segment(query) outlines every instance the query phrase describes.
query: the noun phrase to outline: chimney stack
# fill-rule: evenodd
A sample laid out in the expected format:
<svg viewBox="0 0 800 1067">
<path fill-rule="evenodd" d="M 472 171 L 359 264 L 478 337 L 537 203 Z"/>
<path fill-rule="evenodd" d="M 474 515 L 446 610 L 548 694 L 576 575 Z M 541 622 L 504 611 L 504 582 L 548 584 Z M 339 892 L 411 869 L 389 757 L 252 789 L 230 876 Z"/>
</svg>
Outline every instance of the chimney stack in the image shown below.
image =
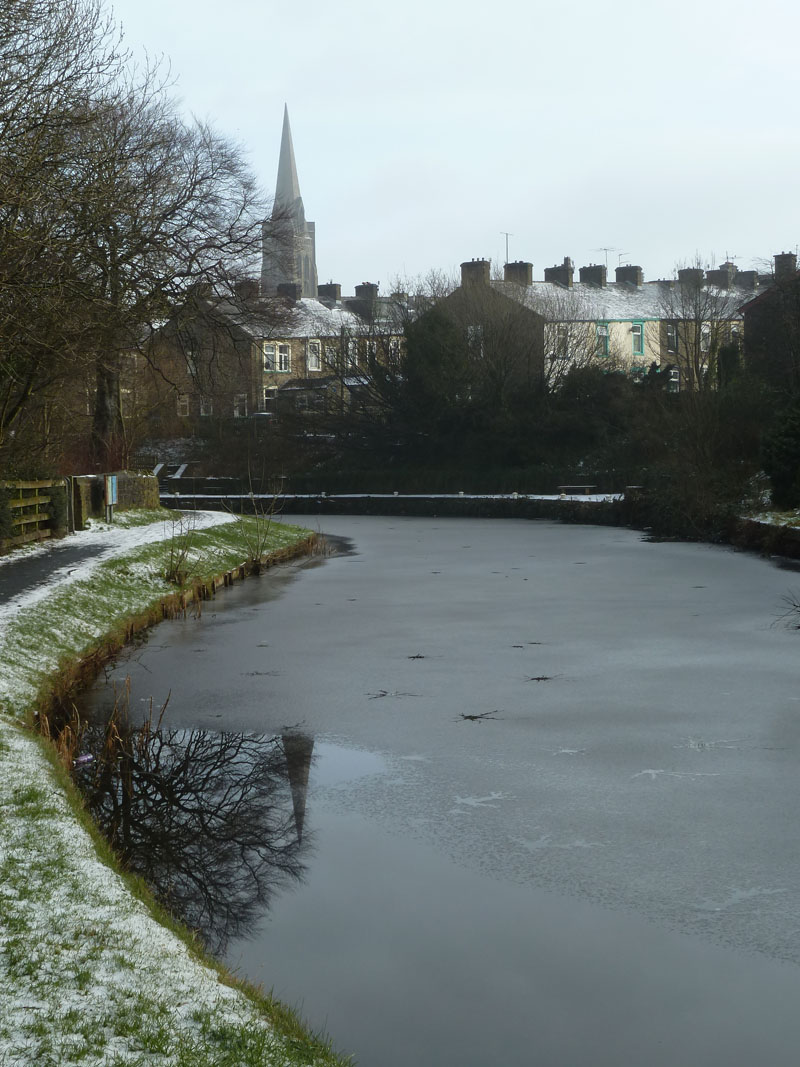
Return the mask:
<svg viewBox="0 0 800 1067">
<path fill-rule="evenodd" d="M 573 267 L 572 260 L 568 257 L 564 257 L 563 264 L 544 269 L 544 281 L 556 283 L 566 288 L 571 288 L 573 283 Z"/>
<path fill-rule="evenodd" d="M 516 261 L 504 264 L 504 281 L 508 283 L 514 283 L 519 285 L 528 287 L 532 285 L 532 273 L 533 267 L 532 263 L 523 261 Z"/>
<path fill-rule="evenodd" d="M 607 282 L 607 267 L 603 264 L 590 264 L 579 269 L 579 278 L 581 283 L 597 287 L 605 287 Z"/>
<path fill-rule="evenodd" d="M 781 280 L 789 277 L 796 273 L 797 267 L 797 256 L 793 253 L 783 252 L 774 256 L 774 275 L 776 280 Z"/>
<path fill-rule="evenodd" d="M 700 268 L 683 268 L 678 270 L 678 279 L 680 284 L 693 287 L 698 287 L 702 286 L 704 279 L 704 271 Z"/>
<path fill-rule="evenodd" d="M 257 299 L 259 295 L 260 285 L 258 279 L 247 278 L 241 279 L 234 284 L 234 289 L 237 297 L 240 301 L 245 302 Z"/>
<path fill-rule="evenodd" d="M 365 282 L 355 286 L 355 296 L 357 300 L 364 301 L 372 304 L 377 300 L 378 294 L 378 285 L 374 283 Z"/>
<path fill-rule="evenodd" d="M 619 266 L 615 269 L 616 284 L 629 284 L 637 287 L 641 287 L 644 281 L 642 268 L 637 265 L 625 265 Z"/>
<path fill-rule="evenodd" d="M 721 289 L 729 289 L 734 285 L 734 281 L 737 273 L 737 268 L 734 263 L 727 261 L 714 270 L 710 270 L 706 272 L 706 279 L 709 284 Z"/>
<path fill-rule="evenodd" d="M 284 282 L 286 283 L 279 283 L 277 287 L 277 295 L 293 302 L 297 302 L 301 296 L 302 288 L 300 284 Z"/>
<path fill-rule="evenodd" d="M 318 298 L 323 302 L 329 301 L 335 303 L 341 301 L 341 284 L 329 282 L 318 285 Z"/>
<path fill-rule="evenodd" d="M 749 270 L 747 271 L 737 271 L 735 278 L 735 283 L 736 287 L 746 290 L 754 290 L 758 288 L 759 280 L 758 270 Z"/>
<path fill-rule="evenodd" d="M 484 284 L 488 285 L 490 280 L 490 261 L 481 259 L 475 259 L 461 263 L 461 284 L 464 286 L 475 284 Z"/>
</svg>

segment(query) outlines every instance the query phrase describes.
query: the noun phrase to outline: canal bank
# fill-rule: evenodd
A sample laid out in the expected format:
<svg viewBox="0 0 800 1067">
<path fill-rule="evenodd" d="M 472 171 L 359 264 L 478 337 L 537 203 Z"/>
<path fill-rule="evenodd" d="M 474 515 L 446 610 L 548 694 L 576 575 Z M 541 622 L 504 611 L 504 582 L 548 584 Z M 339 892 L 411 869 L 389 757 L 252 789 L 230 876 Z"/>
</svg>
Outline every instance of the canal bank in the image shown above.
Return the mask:
<svg viewBox="0 0 800 1067">
<path fill-rule="evenodd" d="M 113 558 L 74 568 L 73 574 L 0 604 L 0 758 L 3 770 L 0 789 L 0 1045 L 3 1063 L 55 1065 L 120 1062 L 209 1067 L 222 1061 L 245 1065 L 341 1064 L 324 1043 L 310 1035 L 283 1006 L 234 982 L 226 971 L 205 956 L 187 932 L 172 925 L 137 881 L 122 873 L 85 816 L 53 749 L 20 725 L 56 695 L 62 699 L 70 682 L 113 651 L 134 628 L 171 610 L 191 610 L 192 591 L 240 570 L 253 555 L 245 546 L 248 533 L 229 515 L 198 516 L 182 529 L 159 520 L 146 534 L 132 532 L 128 551 L 118 542 Z M 309 550 L 308 531 L 273 523 L 263 546 L 266 559 Z M 165 580 L 165 569 L 178 558 L 184 571 L 181 589 Z"/>
<path fill-rule="evenodd" d="M 225 479 L 196 480 L 188 478 L 172 479 L 162 484 L 160 499 L 164 507 L 175 509 L 225 509 L 237 514 L 251 514 L 267 508 L 288 515 L 313 515 L 317 520 L 327 516 L 353 515 L 440 518 L 543 519 L 572 524 L 628 527 L 652 536 L 653 495 L 644 493 L 639 486 L 628 486 L 624 493 L 597 493 L 594 486 L 569 486 L 557 494 L 543 495 L 517 493 L 473 494 L 460 493 L 438 494 L 363 493 L 265 494 L 242 492 L 238 482 L 225 487 Z M 800 531 L 797 512 L 765 512 L 759 515 L 733 516 L 710 540 L 765 555 L 800 559 Z M 671 536 L 667 540 L 704 541 L 710 538 Z"/>
</svg>

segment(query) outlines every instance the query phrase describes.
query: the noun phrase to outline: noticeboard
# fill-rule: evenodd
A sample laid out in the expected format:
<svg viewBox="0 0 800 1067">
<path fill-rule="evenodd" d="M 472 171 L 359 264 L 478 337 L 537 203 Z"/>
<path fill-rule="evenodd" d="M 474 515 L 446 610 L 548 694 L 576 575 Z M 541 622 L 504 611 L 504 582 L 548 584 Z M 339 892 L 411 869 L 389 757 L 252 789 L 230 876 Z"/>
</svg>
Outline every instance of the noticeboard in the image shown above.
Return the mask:
<svg viewBox="0 0 800 1067">
<path fill-rule="evenodd" d="M 118 486 L 117 475 L 105 475 L 105 506 L 116 506 L 118 502 Z"/>
</svg>

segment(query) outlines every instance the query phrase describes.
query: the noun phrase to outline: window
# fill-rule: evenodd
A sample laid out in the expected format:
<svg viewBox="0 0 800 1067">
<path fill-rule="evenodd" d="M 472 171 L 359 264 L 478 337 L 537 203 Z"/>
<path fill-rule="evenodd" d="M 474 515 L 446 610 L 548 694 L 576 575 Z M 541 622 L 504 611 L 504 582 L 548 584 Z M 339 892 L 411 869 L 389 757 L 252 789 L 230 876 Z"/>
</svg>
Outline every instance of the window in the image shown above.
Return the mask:
<svg viewBox="0 0 800 1067">
<path fill-rule="evenodd" d="M 705 323 L 701 325 L 700 336 L 700 351 L 704 353 L 708 353 L 710 349 L 711 339 L 711 329 L 710 324 Z"/>
<path fill-rule="evenodd" d="M 235 418 L 247 417 L 247 394 L 237 394 L 234 396 L 233 409 L 233 414 Z"/>
<path fill-rule="evenodd" d="M 553 359 L 568 359 L 570 356 L 570 331 L 569 324 L 556 324 L 555 335 L 555 350 L 553 354 Z"/>
<path fill-rule="evenodd" d="M 401 348 L 401 343 L 399 338 L 393 337 L 389 339 L 388 349 L 390 362 L 394 364 L 399 363 Z"/>
<path fill-rule="evenodd" d="M 272 342 L 263 341 L 262 345 L 263 361 L 263 368 L 265 372 L 278 372 L 285 373 L 290 371 L 290 346 L 288 343 L 276 344 Z"/>
<path fill-rule="evenodd" d="M 307 360 L 307 372 L 321 371 L 321 344 L 319 340 L 308 341 Z"/>
<path fill-rule="evenodd" d="M 598 323 L 596 327 L 596 354 L 606 357 L 609 353 L 609 328 L 607 323 Z"/>
<path fill-rule="evenodd" d="M 483 356 L 484 352 L 484 332 L 482 324 L 467 325 L 467 341 L 469 346 L 473 353 L 479 356 Z"/>
<path fill-rule="evenodd" d="M 678 348 L 678 339 L 677 326 L 671 322 L 666 325 L 666 344 L 668 352 L 677 352 Z"/>
<path fill-rule="evenodd" d="M 177 415 L 184 418 L 188 417 L 190 413 L 190 399 L 188 394 L 178 394 L 177 399 Z"/>
<path fill-rule="evenodd" d="M 213 406 L 212 399 L 201 395 L 200 402 L 200 416 L 205 417 L 213 415 Z"/>
<path fill-rule="evenodd" d="M 262 412 L 273 412 L 274 410 L 277 396 L 277 389 L 274 387 L 265 387 L 263 391 L 262 408 Z"/>
<path fill-rule="evenodd" d="M 356 339 L 352 339 L 347 342 L 347 351 L 346 368 L 349 370 L 358 370 L 358 343 Z"/>
<path fill-rule="evenodd" d="M 643 323 L 633 323 L 631 327 L 632 339 L 632 351 L 634 355 L 640 355 L 644 354 L 644 328 Z"/>
</svg>

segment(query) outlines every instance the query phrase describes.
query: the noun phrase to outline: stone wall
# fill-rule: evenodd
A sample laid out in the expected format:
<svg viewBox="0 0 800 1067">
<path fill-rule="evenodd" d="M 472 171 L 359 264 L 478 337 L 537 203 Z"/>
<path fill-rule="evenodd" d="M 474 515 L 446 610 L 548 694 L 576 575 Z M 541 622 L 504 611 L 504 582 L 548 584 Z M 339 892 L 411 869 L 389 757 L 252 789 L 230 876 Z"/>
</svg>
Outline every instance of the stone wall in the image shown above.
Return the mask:
<svg viewBox="0 0 800 1067">
<path fill-rule="evenodd" d="M 151 475 L 121 471 L 116 473 L 118 481 L 118 503 L 115 510 L 123 511 L 134 508 L 159 508 L 159 489 L 156 477 Z M 84 529 L 88 517 L 104 518 L 104 485 L 103 476 L 91 476 L 79 476 L 74 478 L 74 513 L 76 529 Z"/>
</svg>

